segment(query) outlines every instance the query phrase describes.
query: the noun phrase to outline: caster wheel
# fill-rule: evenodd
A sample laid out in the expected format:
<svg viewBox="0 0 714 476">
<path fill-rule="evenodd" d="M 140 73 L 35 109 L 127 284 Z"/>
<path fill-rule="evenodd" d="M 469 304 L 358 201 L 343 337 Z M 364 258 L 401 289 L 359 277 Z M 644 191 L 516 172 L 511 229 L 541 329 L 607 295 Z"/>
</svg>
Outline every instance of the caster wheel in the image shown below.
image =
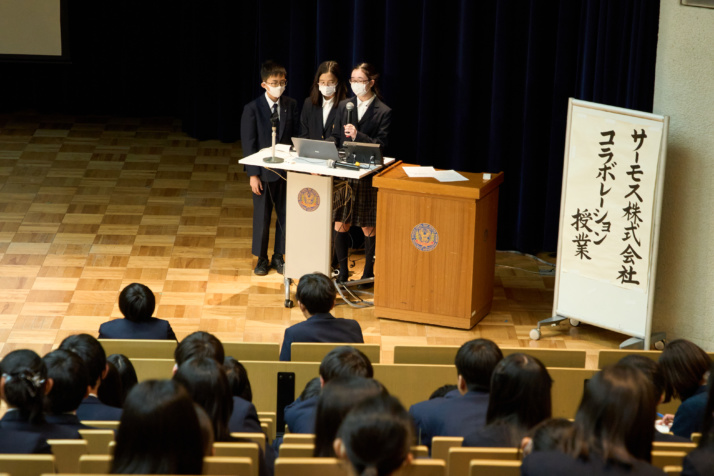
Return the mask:
<svg viewBox="0 0 714 476">
<path fill-rule="evenodd" d="M 569 319 L 570 324 L 572 327 L 576 327 L 580 326 L 581 322 L 575 319 Z"/>
<path fill-rule="evenodd" d="M 541 337 L 541 331 L 538 329 L 532 329 L 529 334 L 531 339 L 534 340 L 539 340 Z"/>
<path fill-rule="evenodd" d="M 654 343 L 654 348 L 657 350 L 662 350 L 665 348 L 666 342 L 665 340 L 659 340 Z"/>
<path fill-rule="evenodd" d="M 287 308 L 292 308 L 294 305 L 293 301 L 289 299 L 286 299 L 284 302 L 284 307 Z"/>
</svg>

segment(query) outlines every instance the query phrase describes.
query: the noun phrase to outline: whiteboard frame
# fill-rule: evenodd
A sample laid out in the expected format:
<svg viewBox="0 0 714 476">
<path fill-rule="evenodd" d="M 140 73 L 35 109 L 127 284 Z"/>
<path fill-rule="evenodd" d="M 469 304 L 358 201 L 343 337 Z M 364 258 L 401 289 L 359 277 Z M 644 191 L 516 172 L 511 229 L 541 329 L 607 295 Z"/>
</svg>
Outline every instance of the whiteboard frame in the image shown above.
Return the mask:
<svg viewBox="0 0 714 476">
<path fill-rule="evenodd" d="M 652 321 L 658 252 L 666 159 L 667 141 L 669 125 L 669 117 L 626 109 L 569 98 L 561 196 L 561 209 L 559 226 L 556 267 L 557 271 L 554 290 L 553 315 L 576 320 L 644 340 L 644 349 L 651 348 Z M 575 106 L 608 112 L 655 121 L 662 122 L 662 132 L 658 157 L 657 174 L 657 179 L 654 192 L 654 199 L 651 246 L 650 255 L 650 267 L 648 276 L 645 327 L 642 333 L 625 331 L 592 319 L 584 319 L 581 315 L 559 311 L 563 248 L 564 227 L 567 227 L 565 206 L 567 191 L 567 185 L 571 135 L 572 114 Z"/>
</svg>

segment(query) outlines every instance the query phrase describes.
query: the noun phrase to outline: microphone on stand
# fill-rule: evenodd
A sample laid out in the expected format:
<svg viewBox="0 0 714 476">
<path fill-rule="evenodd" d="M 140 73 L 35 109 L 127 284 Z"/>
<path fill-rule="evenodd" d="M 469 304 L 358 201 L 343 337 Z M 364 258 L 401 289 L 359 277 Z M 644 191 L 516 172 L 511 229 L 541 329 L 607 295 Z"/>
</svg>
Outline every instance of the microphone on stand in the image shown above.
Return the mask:
<svg viewBox="0 0 714 476">
<path fill-rule="evenodd" d="M 276 139 L 277 127 L 279 119 L 277 115 L 271 115 L 270 119 L 272 131 L 272 156 L 264 158 L 263 161 L 269 163 L 282 163 L 284 159 L 276 157 L 275 153 L 276 143 Z"/>
</svg>

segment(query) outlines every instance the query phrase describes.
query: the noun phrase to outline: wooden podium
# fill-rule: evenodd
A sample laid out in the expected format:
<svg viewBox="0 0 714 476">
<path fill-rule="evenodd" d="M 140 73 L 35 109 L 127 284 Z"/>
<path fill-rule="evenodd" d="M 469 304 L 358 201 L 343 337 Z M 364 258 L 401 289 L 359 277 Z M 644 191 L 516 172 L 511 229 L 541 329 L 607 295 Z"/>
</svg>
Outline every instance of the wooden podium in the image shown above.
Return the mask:
<svg viewBox="0 0 714 476">
<path fill-rule="evenodd" d="M 503 181 L 503 173 L 491 174 L 491 179 L 484 179 L 484 174 L 459 172 L 469 181 L 451 182 L 439 182 L 433 178 L 408 178 L 401 164 L 389 168 L 374 177 L 373 185 L 378 188 L 377 231 L 375 270 L 375 317 L 379 317 L 465 329 L 471 328 L 490 311 L 493 293 L 498 197 L 498 187 Z"/>
</svg>

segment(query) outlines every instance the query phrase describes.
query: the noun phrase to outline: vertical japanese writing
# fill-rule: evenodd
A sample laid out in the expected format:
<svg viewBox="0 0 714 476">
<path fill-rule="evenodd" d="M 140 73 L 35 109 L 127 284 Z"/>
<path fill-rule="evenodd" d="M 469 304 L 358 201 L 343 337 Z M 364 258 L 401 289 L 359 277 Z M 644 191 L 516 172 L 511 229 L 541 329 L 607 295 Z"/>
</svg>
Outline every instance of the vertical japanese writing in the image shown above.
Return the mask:
<svg viewBox="0 0 714 476">
<path fill-rule="evenodd" d="M 643 197 L 638 193 L 644 172 L 639 163 L 639 151 L 647 137 L 644 128 L 639 132 L 635 129 L 631 137 L 637 145 L 634 150 L 634 163 L 630 163 L 630 168 L 626 173 L 629 178 L 628 191 L 624 196 L 628 203 L 622 210 L 627 224 L 624 228 L 624 235 L 622 239 L 626 246 L 620 254 L 622 258 L 622 264 L 616 279 L 622 283 L 637 284 L 641 282 L 634 277 L 639 273 L 636 269 L 639 260 L 642 260 L 641 237 L 638 237 L 638 231 L 643 221 L 642 214 Z"/>
</svg>

